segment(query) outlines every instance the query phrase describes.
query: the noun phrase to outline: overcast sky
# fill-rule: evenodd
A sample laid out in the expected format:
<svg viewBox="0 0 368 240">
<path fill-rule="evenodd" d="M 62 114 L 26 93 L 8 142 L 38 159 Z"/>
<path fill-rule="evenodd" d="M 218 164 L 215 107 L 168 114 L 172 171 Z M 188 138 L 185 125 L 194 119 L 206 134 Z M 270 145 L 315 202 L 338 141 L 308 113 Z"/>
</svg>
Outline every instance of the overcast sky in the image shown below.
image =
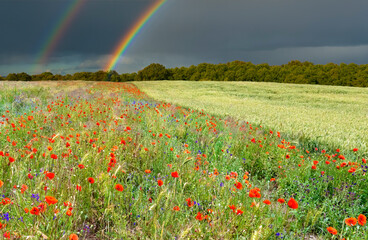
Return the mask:
<svg viewBox="0 0 368 240">
<path fill-rule="evenodd" d="M 284 64 L 292 60 L 310 61 L 320 65 L 330 62 L 368 64 L 368 0 L 362 0 L 188 0 L 167 0 L 165 4 L 157 11 L 137 36 L 115 68 L 120 73 L 137 71 L 151 63 L 157 62 L 169 67 L 175 67 L 195 65 L 202 62 L 215 63 L 224 63 L 236 60 L 249 61 L 255 63 Z M 155 0 L 86 0 L 69 25 L 48 58 L 45 65 L 37 66 L 37 59 L 51 33 L 73 0 L 0 0 L 0 75 L 6 75 L 11 72 L 26 72 L 31 73 L 49 71 L 62 74 L 83 71 L 97 71 L 103 68 L 111 57 L 114 49 L 124 35 L 139 17 Z"/>
</svg>

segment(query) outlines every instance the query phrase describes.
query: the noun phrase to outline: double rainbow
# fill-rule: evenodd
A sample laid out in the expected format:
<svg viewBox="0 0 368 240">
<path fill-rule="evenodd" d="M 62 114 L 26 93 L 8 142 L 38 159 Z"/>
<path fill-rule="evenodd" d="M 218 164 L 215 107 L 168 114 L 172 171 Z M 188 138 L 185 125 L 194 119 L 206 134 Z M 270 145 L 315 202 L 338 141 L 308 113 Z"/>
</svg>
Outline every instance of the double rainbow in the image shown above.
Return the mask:
<svg viewBox="0 0 368 240">
<path fill-rule="evenodd" d="M 36 58 L 36 62 L 38 66 L 46 64 L 47 61 L 51 54 L 55 49 L 57 45 L 60 41 L 64 35 L 66 31 L 81 8 L 87 0 L 73 0 L 69 5 L 66 10 L 56 23 L 51 33 L 44 43 L 42 48 Z"/>
<path fill-rule="evenodd" d="M 64 13 L 56 24 L 51 33 L 43 45 L 43 46 L 36 58 L 36 68 L 46 64 L 48 59 L 62 38 L 75 17 L 82 7 L 87 0 L 73 0 L 69 5 Z M 156 0 L 140 17 L 123 37 L 113 52 L 112 57 L 104 69 L 105 71 L 109 71 L 113 69 L 116 65 L 118 61 L 123 55 L 131 43 L 140 31 L 149 20 L 159 9 L 167 0 Z"/>
<path fill-rule="evenodd" d="M 140 31 L 148 21 L 160 8 L 167 0 L 158 0 L 150 6 L 140 17 L 131 28 L 127 34 L 125 34 L 113 52 L 112 56 L 113 56 L 104 69 L 105 71 L 109 71 L 115 68 L 116 65 L 118 61 L 123 55 L 124 54 L 131 43 Z"/>
</svg>

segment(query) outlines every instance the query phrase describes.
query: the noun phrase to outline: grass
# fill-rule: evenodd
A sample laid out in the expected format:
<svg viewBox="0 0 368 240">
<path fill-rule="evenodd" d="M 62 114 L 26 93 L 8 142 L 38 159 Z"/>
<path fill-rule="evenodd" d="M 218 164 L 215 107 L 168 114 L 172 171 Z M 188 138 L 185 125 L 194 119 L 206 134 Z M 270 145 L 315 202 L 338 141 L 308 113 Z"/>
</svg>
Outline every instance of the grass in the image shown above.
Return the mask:
<svg viewBox="0 0 368 240">
<path fill-rule="evenodd" d="M 124 83 L 70 82 L 48 82 L 28 83 L 21 86 L 16 83 L 8 82 L 3 87 L 0 94 L 3 111 L 0 115 L 0 232 L 4 238 L 49 239 L 77 239 L 71 234 L 75 234 L 81 239 L 306 239 L 366 239 L 367 225 L 362 221 L 354 226 L 348 226 L 344 220 L 368 214 L 368 185 L 366 179 L 367 163 L 367 152 L 360 149 L 341 148 L 338 152 L 312 148 L 290 142 L 285 134 L 252 123 L 221 115 L 213 115 L 205 111 L 191 110 L 178 105 L 155 101 L 133 85 Z M 327 227 L 333 227 L 338 231 L 335 236 L 327 231 Z M 12 103 L 16 98 L 18 108 Z"/>
<path fill-rule="evenodd" d="M 347 87 L 269 83 L 239 82 L 215 82 L 171 81 L 151 81 L 147 82 L 136 82 L 135 84 L 150 96 L 154 98 L 198 110 L 203 109 L 207 112 L 215 115 L 230 116 L 281 131 L 296 141 L 310 144 L 328 147 L 332 149 L 340 148 L 352 149 L 356 147 L 368 150 L 368 104 L 368 89 Z"/>
</svg>

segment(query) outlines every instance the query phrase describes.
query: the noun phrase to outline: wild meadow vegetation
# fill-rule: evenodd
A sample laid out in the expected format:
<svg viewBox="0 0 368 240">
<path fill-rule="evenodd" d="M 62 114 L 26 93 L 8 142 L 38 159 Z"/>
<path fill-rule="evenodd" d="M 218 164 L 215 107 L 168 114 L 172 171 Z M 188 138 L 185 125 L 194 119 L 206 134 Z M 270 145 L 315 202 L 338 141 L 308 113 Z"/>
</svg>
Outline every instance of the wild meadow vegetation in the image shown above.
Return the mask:
<svg viewBox="0 0 368 240">
<path fill-rule="evenodd" d="M 294 102 L 282 95 L 283 91 L 294 92 L 286 85 L 275 88 L 251 87 L 244 85 L 223 85 L 223 90 L 233 94 L 226 99 L 225 94 L 216 100 L 203 97 L 221 91 L 217 84 L 200 93 L 193 88 L 166 82 L 162 86 L 156 85 L 161 95 L 144 85 L 139 86 L 156 98 L 161 97 L 165 102 L 154 100 L 133 84 L 98 82 L 35 82 L 29 83 L 1 82 L 0 87 L 0 198 L 0 231 L 3 238 L 42 239 L 343 239 L 367 239 L 366 217 L 368 213 L 367 148 L 365 135 L 358 142 L 356 135 L 367 128 L 354 106 L 367 97 L 365 90 L 342 88 L 347 97 L 329 98 L 338 93 L 335 88 L 322 88 L 318 94 L 315 89 L 307 92 Z M 326 112 L 327 118 L 313 116 L 310 121 L 327 122 L 333 129 L 321 127 L 299 129 L 306 137 L 305 141 L 289 141 L 290 131 L 301 126 L 301 121 L 319 112 Z M 289 119 L 296 118 L 291 129 L 281 127 L 290 124 L 278 110 L 289 107 Z M 324 137 L 321 146 L 312 136 L 320 131 L 331 134 L 331 141 Z M 333 131 L 350 133 L 338 141 Z M 313 96 L 322 103 L 302 102 L 309 96 Z M 339 126 L 335 112 L 349 124 Z M 171 84 L 173 96 L 164 90 Z M 172 103 L 175 92 L 180 104 Z M 334 102 L 339 102 L 344 110 L 340 111 Z M 262 105 L 265 101 L 273 102 L 272 106 Z M 357 97 L 356 103 L 347 103 Z M 335 142 L 342 147 L 334 148 Z M 200 90 L 205 85 L 196 85 Z M 191 95 L 196 101 L 186 98 Z"/>
</svg>

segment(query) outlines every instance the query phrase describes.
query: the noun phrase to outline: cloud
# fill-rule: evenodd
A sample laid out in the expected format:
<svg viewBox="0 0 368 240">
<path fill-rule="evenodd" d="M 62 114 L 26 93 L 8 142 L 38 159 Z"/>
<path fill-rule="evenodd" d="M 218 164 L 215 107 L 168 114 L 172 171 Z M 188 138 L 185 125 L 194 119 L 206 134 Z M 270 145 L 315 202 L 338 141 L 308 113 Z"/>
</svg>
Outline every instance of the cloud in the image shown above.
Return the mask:
<svg viewBox="0 0 368 240">
<path fill-rule="evenodd" d="M 308 59 L 316 63 L 335 62 L 345 62 L 368 63 L 368 56 L 356 49 L 365 50 L 368 43 L 367 14 L 368 0 L 312 0 L 306 1 L 284 0 L 234 0 L 230 2 L 226 0 L 169 0 L 150 19 L 135 38 L 115 68 L 120 72 L 136 71 L 153 62 L 159 62 L 170 67 L 191 65 L 206 62 L 216 63 L 237 60 L 251 61 L 255 63 L 266 62 L 273 64 L 282 64 L 294 59 Z M 86 3 L 62 36 L 48 60 L 47 68 L 53 71 L 95 71 L 103 67 L 122 38 L 153 0 L 93 0 Z M 0 73 L 16 69 L 20 72 L 31 69 L 36 56 L 44 47 L 45 43 L 70 1 L 28 0 L 0 1 L 0 27 L 2 36 L 0 40 Z"/>
</svg>

